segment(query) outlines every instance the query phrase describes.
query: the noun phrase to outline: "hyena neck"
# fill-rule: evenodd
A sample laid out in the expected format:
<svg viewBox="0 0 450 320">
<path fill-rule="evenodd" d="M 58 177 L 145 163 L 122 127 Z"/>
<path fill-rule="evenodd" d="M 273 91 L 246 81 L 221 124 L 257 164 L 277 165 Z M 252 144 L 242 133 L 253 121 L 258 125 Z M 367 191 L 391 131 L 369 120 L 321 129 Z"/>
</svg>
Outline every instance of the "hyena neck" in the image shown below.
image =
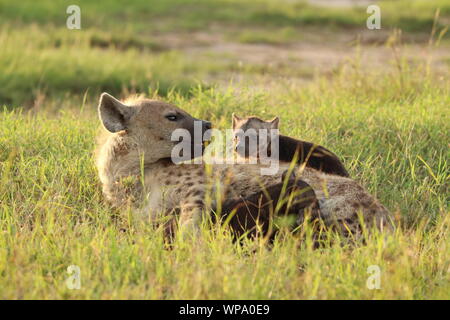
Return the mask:
<svg viewBox="0 0 450 320">
<path fill-rule="evenodd" d="M 97 166 L 102 184 L 103 188 L 103 192 L 109 200 L 116 203 L 122 201 L 123 188 L 125 188 L 121 182 L 125 178 L 130 179 L 129 183 L 135 182 L 137 186 L 142 169 L 155 163 L 159 160 L 148 157 L 144 157 L 144 161 L 136 146 L 133 142 L 126 139 L 121 133 L 110 135 L 101 147 L 97 156 Z"/>
</svg>

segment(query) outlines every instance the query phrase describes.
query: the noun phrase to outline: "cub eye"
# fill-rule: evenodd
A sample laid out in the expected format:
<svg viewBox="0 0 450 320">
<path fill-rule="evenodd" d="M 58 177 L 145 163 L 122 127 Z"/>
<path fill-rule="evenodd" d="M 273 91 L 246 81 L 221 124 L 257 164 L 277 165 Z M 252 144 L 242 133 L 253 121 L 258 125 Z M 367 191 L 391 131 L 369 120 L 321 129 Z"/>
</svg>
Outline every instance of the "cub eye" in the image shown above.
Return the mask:
<svg viewBox="0 0 450 320">
<path fill-rule="evenodd" d="M 177 121 L 178 119 L 179 118 L 175 115 L 172 114 L 170 115 L 165 116 L 167 120 L 168 119 L 170 121 Z"/>
</svg>

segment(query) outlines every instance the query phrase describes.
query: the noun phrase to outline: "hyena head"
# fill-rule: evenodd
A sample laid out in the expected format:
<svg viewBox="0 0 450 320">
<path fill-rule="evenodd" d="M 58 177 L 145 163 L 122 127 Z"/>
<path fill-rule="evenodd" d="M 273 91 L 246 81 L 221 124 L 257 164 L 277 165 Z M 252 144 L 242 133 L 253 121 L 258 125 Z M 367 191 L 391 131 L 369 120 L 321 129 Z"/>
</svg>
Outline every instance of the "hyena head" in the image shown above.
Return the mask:
<svg viewBox="0 0 450 320">
<path fill-rule="evenodd" d="M 211 123 L 206 121 L 200 120 L 193 117 L 186 112 L 175 106 L 162 101 L 140 98 L 130 102 L 122 102 L 107 93 L 103 93 L 100 98 L 98 109 L 100 119 L 105 129 L 114 135 L 118 135 L 126 146 L 135 149 L 127 151 L 138 151 L 139 154 L 144 154 L 146 159 L 161 159 L 171 157 L 171 152 L 174 145 L 179 142 L 171 140 L 172 132 L 177 129 L 184 129 L 189 132 L 191 137 L 194 137 L 194 125 L 197 121 L 197 126 L 201 126 L 201 132 L 202 138 L 205 131 L 211 128 Z M 203 145 L 203 141 L 196 141 L 192 138 L 190 143 Z"/>
<path fill-rule="evenodd" d="M 271 143 L 272 139 L 271 130 L 278 130 L 279 126 L 279 118 L 277 117 L 269 121 L 265 121 L 257 117 L 251 116 L 252 117 L 241 118 L 234 114 L 233 113 L 232 120 L 234 139 L 234 148 L 239 155 L 246 158 L 251 157 L 259 157 L 259 150 L 266 150 L 270 155 Z"/>
</svg>

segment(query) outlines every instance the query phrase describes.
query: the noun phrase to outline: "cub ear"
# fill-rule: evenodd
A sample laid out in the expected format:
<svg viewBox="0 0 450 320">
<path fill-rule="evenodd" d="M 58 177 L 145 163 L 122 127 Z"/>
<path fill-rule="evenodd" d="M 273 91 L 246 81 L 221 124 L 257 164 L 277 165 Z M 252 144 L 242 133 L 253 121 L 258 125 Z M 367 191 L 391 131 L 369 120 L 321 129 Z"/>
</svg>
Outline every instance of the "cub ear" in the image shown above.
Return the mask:
<svg viewBox="0 0 450 320">
<path fill-rule="evenodd" d="M 237 125 L 237 123 L 242 119 L 235 114 L 236 113 L 232 113 L 232 123 L 233 129 L 235 129 Z"/>
<path fill-rule="evenodd" d="M 135 112 L 134 108 L 125 105 L 114 97 L 107 93 L 101 93 L 98 109 L 99 116 L 101 121 L 103 125 L 109 132 L 113 133 L 121 131 L 126 129 L 126 123 L 131 117 Z"/>
<path fill-rule="evenodd" d="M 280 118 L 276 117 L 274 119 L 270 121 L 271 129 L 278 129 L 279 127 L 279 119 Z"/>
</svg>

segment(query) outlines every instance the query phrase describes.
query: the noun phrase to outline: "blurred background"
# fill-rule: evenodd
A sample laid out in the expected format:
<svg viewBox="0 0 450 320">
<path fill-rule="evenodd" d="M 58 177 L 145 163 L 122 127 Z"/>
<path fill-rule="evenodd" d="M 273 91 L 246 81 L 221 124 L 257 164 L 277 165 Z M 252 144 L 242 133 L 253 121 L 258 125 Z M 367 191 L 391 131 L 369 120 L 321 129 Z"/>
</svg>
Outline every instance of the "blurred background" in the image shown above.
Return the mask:
<svg viewBox="0 0 450 320">
<path fill-rule="evenodd" d="M 358 66 L 358 72 L 395 70 L 401 66 L 400 59 L 407 60 L 410 67 L 426 60 L 441 81 L 446 81 L 450 62 L 450 38 L 447 29 L 450 19 L 450 0 L 390 0 L 374 2 L 381 8 L 381 30 L 370 30 L 366 27 L 367 7 L 373 1 L 359 0 L 167 0 L 108 1 L 0 0 L 0 106 L 38 108 L 44 104 L 60 107 L 68 101 L 68 97 L 81 101 L 102 91 L 123 95 L 135 92 L 164 95 L 171 91 L 187 94 L 197 85 L 222 87 L 230 84 L 243 85 L 258 90 L 266 90 L 271 83 L 302 84 L 321 77 L 335 77 L 345 68 Z M 77 5 L 81 10 L 81 29 L 68 30 L 66 23 L 70 15 L 66 12 L 68 5 Z"/>
</svg>

